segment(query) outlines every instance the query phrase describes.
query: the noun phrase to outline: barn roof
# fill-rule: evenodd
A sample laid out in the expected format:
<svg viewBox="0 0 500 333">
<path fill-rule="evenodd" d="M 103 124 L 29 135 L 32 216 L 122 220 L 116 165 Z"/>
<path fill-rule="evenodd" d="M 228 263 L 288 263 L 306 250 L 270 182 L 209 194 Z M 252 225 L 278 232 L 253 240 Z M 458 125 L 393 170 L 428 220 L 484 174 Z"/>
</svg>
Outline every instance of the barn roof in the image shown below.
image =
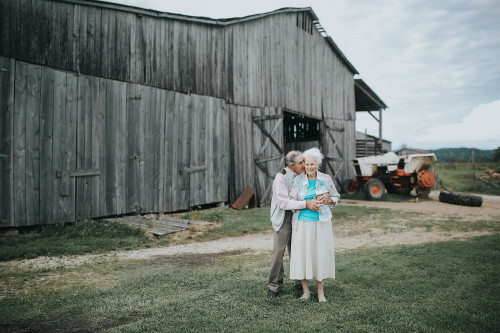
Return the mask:
<svg viewBox="0 0 500 333">
<path fill-rule="evenodd" d="M 177 20 L 204 24 L 225 26 L 259 19 L 265 17 L 283 13 L 304 12 L 308 14 L 313 22 L 316 28 L 325 39 L 325 40 L 332 50 L 340 59 L 349 70 L 354 74 L 359 74 L 358 72 L 341 51 L 330 36 L 327 35 L 326 32 L 319 23 L 319 19 L 314 12 L 311 7 L 296 8 L 294 7 L 287 7 L 264 13 L 250 15 L 241 17 L 216 19 L 198 16 L 191 16 L 180 14 L 164 12 L 119 4 L 102 1 L 84 0 L 59 0 L 59 1 L 92 6 L 135 13 L 135 14 L 162 18 L 167 18 Z"/>
<path fill-rule="evenodd" d="M 361 79 L 354 79 L 355 87 L 355 97 L 356 111 L 377 111 L 388 108 L 387 106 L 369 86 Z"/>
</svg>

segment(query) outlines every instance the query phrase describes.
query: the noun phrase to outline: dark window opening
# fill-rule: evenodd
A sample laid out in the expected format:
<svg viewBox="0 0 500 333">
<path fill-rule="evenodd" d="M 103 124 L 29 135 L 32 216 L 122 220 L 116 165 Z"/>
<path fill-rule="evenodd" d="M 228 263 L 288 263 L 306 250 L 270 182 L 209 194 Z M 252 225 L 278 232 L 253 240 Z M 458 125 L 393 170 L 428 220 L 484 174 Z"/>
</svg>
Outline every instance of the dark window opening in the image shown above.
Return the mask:
<svg viewBox="0 0 500 333">
<path fill-rule="evenodd" d="M 315 119 L 287 112 L 284 112 L 284 139 L 285 143 L 290 142 L 320 141 L 320 134 L 321 132 L 320 128 L 321 124 L 320 120 Z"/>
<path fill-rule="evenodd" d="M 320 148 L 321 140 L 321 122 L 322 121 L 297 114 L 288 112 L 284 112 L 284 119 L 283 123 L 284 133 L 285 153 L 294 150 L 304 151 L 314 147 Z"/>
</svg>

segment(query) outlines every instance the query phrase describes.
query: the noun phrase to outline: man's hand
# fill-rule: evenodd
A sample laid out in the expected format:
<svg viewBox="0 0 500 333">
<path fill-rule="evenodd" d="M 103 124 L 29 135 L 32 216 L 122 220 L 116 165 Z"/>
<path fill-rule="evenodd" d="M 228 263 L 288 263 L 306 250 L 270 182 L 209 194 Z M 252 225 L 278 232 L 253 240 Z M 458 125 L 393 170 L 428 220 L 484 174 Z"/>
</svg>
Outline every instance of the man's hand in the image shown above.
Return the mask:
<svg viewBox="0 0 500 333">
<path fill-rule="evenodd" d="M 333 200 L 330 198 L 329 193 L 325 193 L 321 195 L 316 197 L 317 201 L 318 200 L 323 204 L 327 204 L 329 205 L 333 204 Z"/>
<path fill-rule="evenodd" d="M 321 201 L 314 199 L 310 200 L 307 200 L 306 203 L 306 208 L 312 210 L 310 211 L 315 211 L 315 212 L 319 210 L 319 209 L 323 204 Z"/>
</svg>

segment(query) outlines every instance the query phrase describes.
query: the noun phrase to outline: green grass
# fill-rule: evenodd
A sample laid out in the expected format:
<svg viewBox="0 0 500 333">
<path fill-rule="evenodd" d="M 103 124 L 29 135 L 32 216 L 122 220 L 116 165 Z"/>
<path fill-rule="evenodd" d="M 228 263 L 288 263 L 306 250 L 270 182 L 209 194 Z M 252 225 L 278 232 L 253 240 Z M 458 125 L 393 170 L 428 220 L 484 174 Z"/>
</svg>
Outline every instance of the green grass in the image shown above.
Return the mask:
<svg viewBox="0 0 500 333">
<path fill-rule="evenodd" d="M 268 254 L 262 255 L 232 253 L 159 258 L 152 262 L 131 262 L 120 268 L 116 262 L 107 264 L 108 278 L 113 280 L 113 285 L 83 287 L 79 284 L 53 290 L 42 290 L 22 296 L 0 299 L 0 330 L 44 332 L 61 331 L 152 332 L 405 332 L 495 332 L 500 326 L 500 307 L 498 264 L 500 260 L 500 234 L 463 241 L 453 241 L 412 246 L 385 247 L 337 253 L 337 279 L 326 281 L 325 291 L 328 301 L 325 305 L 313 300 L 302 302 L 287 280 L 283 293 L 276 300 L 266 297 L 266 280 L 268 272 Z M 96 267 L 78 267 L 78 274 L 83 277 L 96 271 Z M 9 281 L 4 272 L 2 280 Z M 52 274 L 46 271 L 45 276 Z"/>
<path fill-rule="evenodd" d="M 448 189 L 455 192 L 473 193 L 495 195 L 500 195 L 500 189 L 489 185 L 478 179 L 478 174 L 485 174 L 485 169 L 500 169 L 500 164 L 496 163 L 475 163 L 474 168 L 472 168 L 472 163 L 439 163 L 435 164 L 438 175 L 438 184 L 443 186 Z M 490 181 L 499 186 L 500 186 L 500 180 Z M 473 179 L 473 174 L 477 175 L 475 181 Z"/>
<path fill-rule="evenodd" d="M 108 221 L 84 220 L 69 224 L 61 224 L 47 225 L 33 230 L 25 230 L 20 235 L 0 237 L 0 261 L 19 259 L 34 258 L 40 256 L 58 256 L 68 254 L 98 253 L 115 250 L 121 250 L 136 249 L 154 242 L 145 235 L 141 229 L 121 223 Z"/>
</svg>

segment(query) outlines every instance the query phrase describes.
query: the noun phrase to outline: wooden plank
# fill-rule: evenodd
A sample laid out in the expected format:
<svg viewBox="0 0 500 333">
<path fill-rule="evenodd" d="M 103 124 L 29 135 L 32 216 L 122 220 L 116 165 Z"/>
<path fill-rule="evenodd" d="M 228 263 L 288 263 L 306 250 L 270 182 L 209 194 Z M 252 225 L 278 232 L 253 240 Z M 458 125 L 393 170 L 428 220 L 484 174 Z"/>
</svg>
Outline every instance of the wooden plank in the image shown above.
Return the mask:
<svg viewBox="0 0 500 333">
<path fill-rule="evenodd" d="M 165 125 L 166 130 L 165 137 L 165 156 L 164 165 L 165 171 L 164 194 L 165 211 L 173 211 L 172 201 L 172 197 L 175 196 L 175 189 L 176 184 L 173 180 L 174 168 L 176 171 L 176 166 L 174 162 L 174 149 L 177 145 L 177 140 L 174 140 L 174 132 L 176 129 L 174 117 L 175 111 L 175 93 L 171 91 L 166 91 L 166 107 L 165 114 L 166 112 Z"/>
<path fill-rule="evenodd" d="M 205 154 L 204 159 L 206 167 L 204 187 L 205 195 L 205 203 L 217 202 L 215 193 L 215 189 L 220 187 L 220 176 L 215 178 L 214 165 L 217 165 L 218 160 L 224 152 L 219 150 L 217 145 L 218 143 L 218 137 L 220 129 L 218 126 L 217 119 L 218 112 L 214 108 L 214 103 L 218 100 L 211 98 L 206 101 L 206 109 L 204 122 L 206 126 L 204 138 L 205 146 Z"/>
<path fill-rule="evenodd" d="M 117 81 L 109 80 L 108 79 L 106 93 L 106 115 L 105 124 L 106 132 L 104 138 L 104 144 L 106 153 L 105 160 L 106 184 L 107 197 L 106 204 L 106 215 L 113 215 L 117 214 L 118 186 L 118 162 L 117 142 L 119 118 L 119 113 L 117 108 L 119 101 L 119 89 Z"/>
<path fill-rule="evenodd" d="M 114 74 L 113 79 L 122 81 L 127 80 L 128 62 L 129 62 L 128 57 L 127 47 L 129 43 L 128 37 L 127 26 L 126 13 L 121 11 L 115 11 L 115 49 L 115 56 L 113 59 L 115 71 Z"/>
<path fill-rule="evenodd" d="M 98 78 L 91 78 L 89 92 L 91 93 L 90 98 L 90 114 L 91 142 L 90 167 L 94 169 L 100 169 L 100 143 L 101 139 L 100 126 L 101 119 L 100 118 L 101 113 L 100 108 L 100 102 L 101 98 L 100 93 L 100 84 L 101 80 Z M 91 194 L 91 206 L 90 210 L 91 214 L 90 216 L 95 217 L 99 216 L 99 205 L 101 200 L 100 195 L 100 187 L 101 177 L 91 177 L 91 187 L 89 191 Z"/>
<path fill-rule="evenodd" d="M 77 114 L 76 133 L 76 166 L 77 170 L 84 169 L 86 168 L 86 137 L 88 123 L 86 121 L 87 97 L 87 77 L 82 76 L 78 78 Z M 75 179 L 75 219 L 77 220 L 85 218 L 85 206 L 86 202 L 85 198 L 86 180 L 81 176 L 80 178 Z"/>
<path fill-rule="evenodd" d="M 40 224 L 40 177 L 40 110 L 41 76 L 41 66 L 29 65 L 27 68 L 28 72 L 27 81 L 26 121 L 26 200 L 26 225 L 36 225 Z"/>
<path fill-rule="evenodd" d="M 140 207 L 140 197 L 141 191 L 139 171 L 141 161 L 140 150 L 140 138 L 142 125 L 140 117 L 140 103 L 141 105 L 140 89 L 138 85 L 130 83 L 127 83 L 127 156 L 128 154 L 127 162 L 126 177 L 127 181 L 126 186 L 127 210 L 129 212 L 136 212 Z"/>
<path fill-rule="evenodd" d="M 40 131 L 40 203 L 40 224 L 47 224 L 52 222 L 53 188 L 54 179 L 53 164 L 53 135 L 54 115 L 54 102 L 55 80 L 55 71 L 46 67 L 42 67 L 41 86 Z"/>
<path fill-rule="evenodd" d="M 65 122 L 66 93 L 67 89 L 66 80 L 67 75 L 60 71 L 54 71 L 54 89 L 53 130 L 52 160 L 53 160 L 51 179 L 52 177 L 52 213 L 51 211 L 52 218 L 51 223 L 64 222 L 63 209 L 63 202 L 60 191 L 61 181 L 55 175 L 55 170 L 64 170 L 65 168 L 63 161 L 65 143 L 64 132 Z"/>
<path fill-rule="evenodd" d="M 71 74 L 67 74 L 67 84 L 66 97 L 65 114 L 66 112 L 64 127 L 64 141 L 63 170 L 72 170 L 76 169 L 76 140 L 77 112 L 78 104 L 77 106 L 78 86 L 78 76 Z M 64 204 L 64 222 L 71 222 L 75 221 L 75 199 L 76 193 L 74 178 L 69 183 L 70 196 L 62 197 Z"/>
<path fill-rule="evenodd" d="M 160 101 L 158 106 L 159 108 L 159 127 L 160 131 L 158 141 L 159 139 L 159 148 L 157 164 L 159 168 L 159 172 L 158 185 L 159 189 L 158 198 L 158 211 L 162 212 L 166 211 L 165 206 L 165 192 L 169 189 L 165 187 L 166 165 L 169 160 L 166 156 L 166 144 L 165 140 L 167 127 L 166 120 L 166 116 L 167 94 L 166 90 L 158 89 Z"/>
<path fill-rule="evenodd" d="M 131 13 L 126 13 L 127 44 L 124 50 L 127 54 L 127 63 L 125 64 L 127 67 L 127 73 L 126 80 L 130 82 L 134 82 L 136 69 L 136 33 L 137 21 L 136 16 Z"/>
<path fill-rule="evenodd" d="M 84 6 L 78 6 L 77 10 L 79 15 L 78 22 L 78 35 L 79 37 L 77 46 L 76 57 L 77 57 L 76 64 L 76 71 L 79 73 L 83 71 L 83 73 L 90 74 L 88 70 L 90 60 L 89 57 L 89 51 L 87 48 L 87 44 L 88 34 L 87 30 L 89 22 L 88 16 L 90 7 Z"/>
<path fill-rule="evenodd" d="M 0 192 L 2 195 L 0 202 L 0 226 L 15 226 L 14 205 L 14 188 L 13 184 L 14 160 L 13 146 L 14 142 L 14 97 L 16 78 L 15 61 L 4 57 L 0 57 L 0 68 L 4 69 L 0 74 L 0 152 L 4 157 L 0 157 Z"/>
<path fill-rule="evenodd" d="M 152 200 L 151 204 L 151 208 L 153 212 L 159 212 L 159 202 L 160 182 L 159 178 L 160 172 L 160 162 L 161 158 L 160 153 L 160 140 L 159 140 L 161 129 L 160 115 L 161 101 L 160 90 L 156 88 L 151 88 L 152 94 L 151 98 L 154 103 L 151 109 L 151 119 L 152 123 L 150 147 L 151 151 L 151 163 L 152 161 L 151 169 L 152 175 L 151 180 Z"/>
<path fill-rule="evenodd" d="M 27 86 L 28 64 L 21 62 L 17 62 L 15 76 L 15 93 L 13 123 L 14 127 L 13 138 L 13 148 L 14 194 L 14 215 L 16 222 L 16 226 L 23 226 L 27 225 L 26 214 L 26 179 L 25 175 L 26 171 L 26 111 Z"/>
<path fill-rule="evenodd" d="M 148 137 L 151 135 L 148 131 L 149 121 L 149 116 L 148 114 L 150 106 L 150 88 L 145 86 L 140 86 L 141 92 L 140 115 L 140 122 L 141 126 L 140 137 L 140 150 L 139 155 L 141 156 L 140 171 L 140 191 L 141 195 L 140 200 L 140 208 L 142 213 L 150 212 L 150 193 L 151 195 L 150 187 L 148 186 L 150 179 L 148 175 L 149 159 Z"/>
<path fill-rule="evenodd" d="M 83 158 L 81 162 L 81 167 L 85 169 L 92 169 L 92 138 L 94 133 L 92 129 L 92 118 L 94 110 L 93 107 L 93 86 L 98 84 L 98 79 L 93 77 L 84 76 L 80 82 L 81 98 L 81 111 L 83 118 L 83 123 L 78 124 L 79 128 L 83 127 L 83 133 L 79 133 L 79 138 L 83 137 L 82 146 L 78 146 L 78 149 Z M 76 198 L 77 202 L 83 202 L 80 218 L 88 218 L 92 217 L 92 199 L 93 177 L 85 177 L 83 181 L 83 193 L 77 194 Z M 77 191 L 78 189 L 78 178 L 77 181 Z M 78 164 L 76 168 L 80 168 Z"/>
<path fill-rule="evenodd" d="M 96 31 L 100 31 L 99 36 L 100 34 L 100 44 L 99 46 L 101 54 L 100 68 L 98 72 L 99 72 L 101 77 L 109 78 L 110 62 L 110 49 L 109 51 L 110 43 L 109 23 L 110 19 L 111 11 L 107 9 L 101 9 L 100 21 L 100 25 L 96 25 Z"/>
<path fill-rule="evenodd" d="M 128 157 L 124 135 L 127 131 L 127 117 L 126 113 L 127 111 L 126 106 L 127 100 L 127 87 L 126 83 L 117 81 L 117 101 L 115 110 L 113 111 L 117 113 L 118 119 L 116 125 L 117 129 L 115 138 L 116 152 L 116 179 L 115 179 L 117 186 L 116 192 L 117 200 L 117 214 L 123 214 L 128 212 L 126 206 L 126 166 Z"/>
<path fill-rule="evenodd" d="M 12 51 L 10 47 L 10 39 L 12 34 L 6 32 L 11 31 L 11 22 L 12 5 L 12 1 L 0 1 L 0 13 L 3 13 L 2 20 L 0 20 L 0 49 L 2 50 L 2 54 L 7 57 L 11 56 Z M 0 62 L 2 64 L 5 62 Z"/>
<path fill-rule="evenodd" d="M 99 170 L 101 170 L 101 174 L 99 178 L 99 189 L 98 216 L 107 216 L 106 203 L 108 200 L 108 191 L 106 185 L 109 172 L 106 157 L 109 153 L 106 149 L 107 131 L 107 122 L 110 121 L 107 117 L 107 87 L 109 80 L 105 79 L 100 79 L 99 84 L 99 94 L 98 92 L 99 100 L 97 124 L 99 129 L 99 140 L 94 143 L 98 145 Z"/>
</svg>

